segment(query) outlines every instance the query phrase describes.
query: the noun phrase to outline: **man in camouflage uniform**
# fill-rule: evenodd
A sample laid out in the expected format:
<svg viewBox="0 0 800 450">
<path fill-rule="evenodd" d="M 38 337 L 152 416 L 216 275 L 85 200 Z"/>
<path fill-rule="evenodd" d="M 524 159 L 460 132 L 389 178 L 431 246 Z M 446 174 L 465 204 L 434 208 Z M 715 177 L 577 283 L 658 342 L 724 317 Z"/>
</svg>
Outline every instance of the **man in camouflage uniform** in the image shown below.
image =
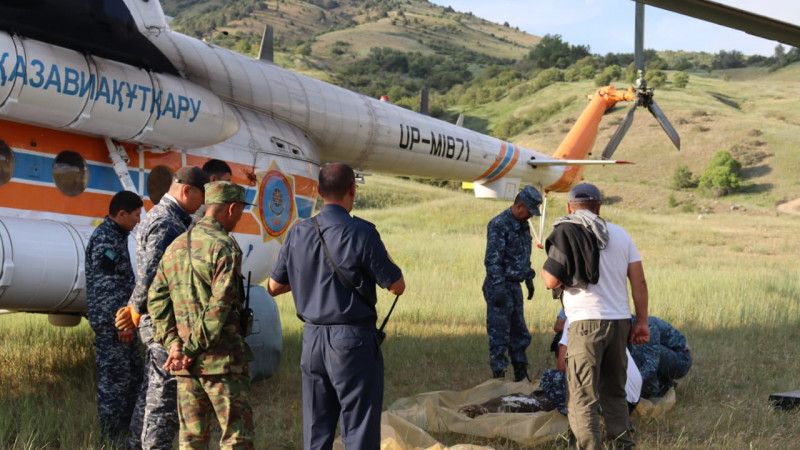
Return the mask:
<svg viewBox="0 0 800 450">
<path fill-rule="evenodd" d="M 146 347 L 145 366 L 145 376 L 130 425 L 132 435 L 129 444 L 132 448 L 155 449 L 171 449 L 173 440 L 178 430 L 176 381 L 173 376 L 163 368 L 168 356 L 165 348 L 153 338 L 153 325 L 147 309 L 147 293 L 165 249 L 178 236 L 186 231 L 191 221 L 191 216 L 204 201 L 204 188 L 209 176 L 199 168 L 194 166 L 186 166 L 176 172 L 168 192 L 146 215 L 138 230 L 136 260 L 139 277 L 128 307 L 117 312 L 117 327 L 121 329 L 132 329 L 138 326 L 140 338 Z"/>
<path fill-rule="evenodd" d="M 690 350 L 685 337 L 669 323 L 657 317 L 648 316 L 648 327 L 650 331 L 650 341 L 644 344 L 632 344 L 631 349 L 631 355 L 641 371 L 643 380 L 642 393 L 643 398 L 663 397 L 676 384 L 674 380 L 684 377 L 691 368 L 692 362 Z"/>
<path fill-rule="evenodd" d="M 525 322 L 520 283 L 525 281 L 528 291 L 528 300 L 533 296 L 533 279 L 535 275 L 530 262 L 532 242 L 528 221 L 530 217 L 540 215 L 538 208 L 542 201 L 540 193 L 531 186 L 525 186 L 515 199 L 513 205 L 492 219 L 487 226 L 487 244 L 484 262 L 487 274 L 482 289 L 487 305 L 487 329 L 489 340 L 490 364 L 494 378 L 504 378 L 508 362 L 504 352 L 508 351 L 514 370 L 514 381 L 520 381 L 528 377 L 527 370 L 528 362 L 525 352 L 532 339 Z"/>
<path fill-rule="evenodd" d="M 98 384 L 97 401 L 98 417 L 103 438 L 118 444 L 129 425 L 142 377 L 142 363 L 138 340 L 133 330 L 118 331 L 114 325 L 116 311 L 126 305 L 135 285 L 135 279 L 128 250 L 127 239 L 130 232 L 139 221 L 143 203 L 138 195 L 129 191 L 122 191 L 114 195 L 109 205 L 109 213 L 93 233 L 89 240 L 86 251 L 85 265 L 88 320 L 95 334 L 95 341 Z"/>
<path fill-rule="evenodd" d="M 181 448 L 208 448 L 212 413 L 216 413 L 222 432 L 220 448 L 249 449 L 253 447 L 253 424 L 250 400 L 250 381 L 248 363 L 253 355 L 244 340 L 243 328 L 240 321 L 244 292 L 241 271 L 242 252 L 230 233 L 241 218 L 246 203 L 244 188 L 226 180 L 206 184 L 206 215 L 190 230 L 176 239 L 166 250 L 149 291 L 148 309 L 151 313 L 156 329 L 155 339 L 170 351 L 164 368 L 173 370 L 178 381 L 178 393 Z"/>
</svg>

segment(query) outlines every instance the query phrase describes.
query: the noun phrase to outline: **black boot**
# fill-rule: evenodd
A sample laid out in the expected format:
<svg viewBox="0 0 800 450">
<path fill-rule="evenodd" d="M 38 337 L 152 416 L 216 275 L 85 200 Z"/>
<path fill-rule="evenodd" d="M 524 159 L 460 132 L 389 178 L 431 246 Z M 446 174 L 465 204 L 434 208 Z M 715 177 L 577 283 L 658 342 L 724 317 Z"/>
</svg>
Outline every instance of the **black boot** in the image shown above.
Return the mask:
<svg viewBox="0 0 800 450">
<path fill-rule="evenodd" d="M 497 379 L 498 378 L 505 378 L 505 369 L 497 371 L 493 371 L 493 378 Z"/>
<path fill-rule="evenodd" d="M 514 373 L 514 381 L 519 382 L 526 378 L 530 383 L 531 379 L 527 372 L 527 365 L 522 363 L 513 363 Z"/>
</svg>

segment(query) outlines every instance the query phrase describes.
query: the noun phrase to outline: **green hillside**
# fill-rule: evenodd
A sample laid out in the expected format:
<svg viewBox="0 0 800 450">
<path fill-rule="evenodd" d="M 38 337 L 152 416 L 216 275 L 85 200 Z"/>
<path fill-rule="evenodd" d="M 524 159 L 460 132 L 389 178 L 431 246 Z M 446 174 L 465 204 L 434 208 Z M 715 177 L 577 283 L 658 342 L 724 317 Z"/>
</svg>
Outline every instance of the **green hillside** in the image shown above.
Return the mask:
<svg viewBox="0 0 800 450">
<path fill-rule="evenodd" d="M 217 41 L 221 32 L 237 33 L 249 43 L 258 44 L 265 25 L 273 26 L 277 51 L 292 54 L 299 46 L 310 45 L 312 51 L 310 57 L 318 64 L 331 69 L 340 68 L 349 61 L 366 55 L 373 46 L 386 47 L 408 52 L 417 51 L 428 54 L 445 52 L 454 47 L 498 59 L 520 60 L 540 38 L 512 28 L 481 19 L 468 12 L 459 12 L 421 0 L 279 0 L 269 1 L 241 0 L 234 2 L 219 0 L 163 0 L 164 12 L 176 18 L 171 25 L 176 30 L 201 38 L 210 38 L 212 30 L 216 29 Z M 256 54 L 257 48 L 245 49 Z"/>
<path fill-rule="evenodd" d="M 681 90 L 668 85 L 655 91 L 655 99 L 681 136 L 681 150 L 677 151 L 651 115 L 644 109 L 637 110 L 633 124 L 613 157 L 617 159 L 632 161 L 637 164 L 589 168 L 585 172 L 586 178 L 603 186 L 606 194 L 624 205 L 646 211 L 669 212 L 668 199 L 671 193 L 678 204 L 693 202 L 698 212 L 736 209 L 761 214 L 773 210 L 776 205 L 800 196 L 796 174 L 800 167 L 800 150 L 796 146 L 798 128 L 800 124 L 800 64 L 795 64 L 771 73 L 758 69 L 739 69 L 726 72 L 727 77 L 717 73 L 691 73 L 689 85 Z M 531 126 L 511 140 L 547 153 L 553 152 L 585 104 L 583 96 L 594 91 L 592 82 L 557 83 L 519 102 L 499 102 L 482 106 L 466 114 L 498 119 L 494 112 L 505 111 L 510 115 L 521 114 L 532 105 L 545 105 L 555 100 L 579 96 L 577 100 L 545 122 Z M 671 190 L 673 172 L 684 164 L 696 176 L 704 171 L 712 155 L 719 150 L 728 150 L 742 165 L 742 187 L 738 193 L 718 198 L 698 195 L 694 190 Z M 593 153 L 597 159 L 627 110 L 627 105 L 618 106 L 602 122 Z M 617 87 L 626 87 L 626 82 L 619 81 Z"/>
</svg>

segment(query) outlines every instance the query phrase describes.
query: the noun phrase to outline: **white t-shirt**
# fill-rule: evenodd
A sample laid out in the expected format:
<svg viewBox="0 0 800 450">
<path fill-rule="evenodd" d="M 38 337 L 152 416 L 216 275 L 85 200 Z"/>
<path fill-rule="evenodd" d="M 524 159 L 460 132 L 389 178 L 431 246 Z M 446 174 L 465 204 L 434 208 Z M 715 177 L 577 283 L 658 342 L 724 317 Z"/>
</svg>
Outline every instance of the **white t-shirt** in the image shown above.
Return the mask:
<svg viewBox="0 0 800 450">
<path fill-rule="evenodd" d="M 586 289 L 569 288 L 564 290 L 563 303 L 567 317 L 572 321 L 585 320 L 612 320 L 629 318 L 631 314 L 629 301 L 627 272 L 629 264 L 641 260 L 638 250 L 630 237 L 624 229 L 608 222 L 609 242 L 606 248 L 600 251 L 599 272 L 599 279 L 597 284 L 589 284 Z"/>
<path fill-rule="evenodd" d="M 635 404 L 639 402 L 642 386 L 642 376 L 629 351 L 626 348 L 626 353 L 628 361 L 627 370 L 627 376 L 625 389 L 626 391 L 626 400 L 630 403 Z M 569 328 L 569 319 L 566 319 L 564 326 L 564 330 L 559 345 L 567 346 L 567 332 Z"/>
</svg>

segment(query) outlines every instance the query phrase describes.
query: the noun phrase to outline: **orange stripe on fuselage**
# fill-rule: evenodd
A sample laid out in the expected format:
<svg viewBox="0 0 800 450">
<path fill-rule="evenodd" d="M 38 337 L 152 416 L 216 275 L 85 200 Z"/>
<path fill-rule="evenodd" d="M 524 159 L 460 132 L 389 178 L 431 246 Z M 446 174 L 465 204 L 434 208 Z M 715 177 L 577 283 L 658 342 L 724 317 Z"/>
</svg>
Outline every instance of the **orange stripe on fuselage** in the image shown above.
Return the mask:
<svg viewBox="0 0 800 450">
<path fill-rule="evenodd" d="M 106 194 L 85 192 L 75 197 L 66 196 L 53 185 L 45 186 L 11 181 L 0 188 L 0 206 L 13 209 L 28 210 L 83 216 L 95 218 L 106 216 L 112 193 Z M 9 147 L 55 155 L 68 149 L 77 152 L 87 161 L 110 164 L 107 147 L 104 139 L 4 120 L 0 120 L 0 137 Z M 182 153 L 173 151 L 164 153 L 144 151 L 145 170 L 151 170 L 158 166 L 166 166 L 175 173 L 182 165 Z M 249 174 L 253 173 L 253 166 L 226 161 L 233 171 L 233 181 L 244 186 L 254 187 Z M 316 197 L 318 181 L 295 174 L 295 193 L 312 199 Z M 235 229 L 237 233 L 261 235 L 261 227 L 252 212 L 246 212 Z M 138 145 L 129 143 L 123 144 L 130 159 L 128 166 L 131 170 L 138 170 L 140 163 Z M 212 158 L 188 154 L 186 158 L 187 164 L 195 165 L 200 167 Z M 144 199 L 145 210 L 150 210 L 154 204 L 148 199 Z"/>
<path fill-rule="evenodd" d="M 490 168 L 473 181 L 477 181 L 482 180 L 491 173 L 500 165 L 504 158 L 504 154 L 507 148 L 507 144 L 504 140 L 501 144 L 501 150 L 497 157 L 495 161 Z"/>
<path fill-rule="evenodd" d="M 514 146 L 514 151 L 512 159 L 508 164 L 505 169 L 496 176 L 486 182 L 492 182 L 501 178 L 507 174 L 515 165 L 518 160 L 520 152 L 517 146 Z"/>
<path fill-rule="evenodd" d="M 105 217 L 108 212 L 108 207 L 111 196 L 106 194 L 98 194 L 85 192 L 75 197 L 66 196 L 54 187 L 34 185 L 12 181 L 2 186 L 0 202 L 0 206 L 16 209 L 40 211 L 91 217 Z"/>
<path fill-rule="evenodd" d="M 55 130 L 48 129 L 20 123 L 0 120 L 0 139 L 4 140 L 10 147 L 31 150 L 56 155 L 65 150 L 77 151 L 86 160 L 109 163 L 108 150 L 103 139 Z"/>
</svg>

